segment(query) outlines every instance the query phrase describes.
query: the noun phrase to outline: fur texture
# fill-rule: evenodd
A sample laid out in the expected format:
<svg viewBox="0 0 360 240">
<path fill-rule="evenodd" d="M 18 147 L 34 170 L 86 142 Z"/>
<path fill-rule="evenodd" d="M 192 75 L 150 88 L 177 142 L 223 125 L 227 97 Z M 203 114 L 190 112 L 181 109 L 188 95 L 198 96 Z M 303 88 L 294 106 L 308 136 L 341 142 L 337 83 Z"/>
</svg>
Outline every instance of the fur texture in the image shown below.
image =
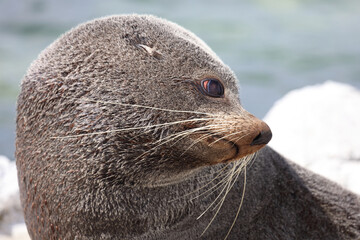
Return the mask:
<svg viewBox="0 0 360 240">
<path fill-rule="evenodd" d="M 203 42 L 190 32 L 173 23 L 152 16 L 124 15 L 99 19 L 80 25 L 62 36 L 40 54 L 29 69 L 23 81 L 18 103 L 16 155 L 22 204 L 29 233 L 35 239 L 224 239 L 235 217 L 244 186 L 243 175 L 227 188 L 228 193 L 219 212 L 207 230 L 202 234 L 216 212 L 209 210 L 198 221 L 197 218 L 221 195 L 224 188 L 219 187 L 229 170 L 239 162 L 246 161 L 242 157 L 258 150 L 265 145 L 251 144 L 269 127 L 241 108 L 234 74 Z M 360 208 L 359 197 L 289 162 L 269 148 L 263 148 L 248 169 L 244 202 L 235 226 L 230 233 L 229 239 L 360 239 Z M 218 78 L 226 90 L 223 98 L 213 98 L 199 92 L 200 81 L 207 78 Z"/>
</svg>

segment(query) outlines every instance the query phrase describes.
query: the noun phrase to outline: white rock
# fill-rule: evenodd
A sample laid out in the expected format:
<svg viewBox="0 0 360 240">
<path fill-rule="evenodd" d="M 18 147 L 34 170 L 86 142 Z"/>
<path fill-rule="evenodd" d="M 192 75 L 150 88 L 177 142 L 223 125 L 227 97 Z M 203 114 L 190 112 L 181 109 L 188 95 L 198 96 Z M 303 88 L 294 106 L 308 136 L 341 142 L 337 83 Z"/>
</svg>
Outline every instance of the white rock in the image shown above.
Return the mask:
<svg viewBox="0 0 360 240">
<path fill-rule="evenodd" d="M 360 91 L 351 86 L 341 83 L 327 81 L 324 84 L 306 87 L 292 91 L 287 94 L 281 99 L 275 103 L 264 119 L 269 125 L 273 133 L 273 138 L 269 145 L 288 158 L 309 169 L 332 180 L 353 191 L 360 194 L 360 98 Z"/>
<path fill-rule="evenodd" d="M 9 160 L 4 156 L 0 156 L 0 240 L 11 239 L 30 239 L 27 233 L 24 221 L 21 207 L 20 202 L 18 186 L 17 175 L 15 163 Z"/>
</svg>

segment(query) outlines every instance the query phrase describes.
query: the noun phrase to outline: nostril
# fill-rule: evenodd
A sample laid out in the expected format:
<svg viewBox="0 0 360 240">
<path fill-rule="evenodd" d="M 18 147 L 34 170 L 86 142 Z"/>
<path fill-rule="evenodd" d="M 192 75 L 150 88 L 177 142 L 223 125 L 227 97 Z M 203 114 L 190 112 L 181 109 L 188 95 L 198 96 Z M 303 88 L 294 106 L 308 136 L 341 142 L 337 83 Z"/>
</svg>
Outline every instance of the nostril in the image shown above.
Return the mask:
<svg viewBox="0 0 360 240">
<path fill-rule="evenodd" d="M 272 137 L 272 133 L 271 130 L 266 130 L 268 131 L 262 131 L 255 137 L 250 145 L 252 146 L 255 145 L 261 145 L 266 144 L 270 141 Z"/>
<path fill-rule="evenodd" d="M 254 145 L 254 142 L 256 142 L 261 138 L 262 134 L 261 131 L 253 140 L 251 145 Z"/>
</svg>

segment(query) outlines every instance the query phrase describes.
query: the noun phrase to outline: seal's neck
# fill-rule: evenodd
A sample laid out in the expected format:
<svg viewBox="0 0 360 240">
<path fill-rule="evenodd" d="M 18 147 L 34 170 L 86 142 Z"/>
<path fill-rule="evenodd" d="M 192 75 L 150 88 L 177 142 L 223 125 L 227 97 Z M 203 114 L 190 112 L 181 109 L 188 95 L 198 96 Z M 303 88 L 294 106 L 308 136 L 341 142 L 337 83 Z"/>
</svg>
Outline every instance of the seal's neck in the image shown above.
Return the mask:
<svg viewBox="0 0 360 240">
<path fill-rule="evenodd" d="M 156 235 L 157 233 L 168 234 L 173 232 L 167 233 L 166 229 L 176 229 L 180 232 L 194 228 L 194 232 L 200 236 L 202 231 L 206 228 L 217 211 L 212 209 L 220 209 L 218 214 L 221 215 L 222 209 L 221 205 L 226 204 L 228 200 L 224 201 L 225 192 L 231 189 L 226 197 L 227 198 L 231 195 L 232 200 L 236 194 L 241 196 L 242 181 L 240 180 L 235 184 L 235 175 L 232 182 L 228 185 L 227 180 L 229 177 L 228 169 L 224 169 L 224 165 L 215 165 L 210 167 L 206 167 L 201 169 L 182 181 L 177 183 L 164 186 L 150 187 L 109 186 L 105 188 L 103 186 L 97 191 L 95 187 L 94 192 L 89 194 L 89 196 L 98 196 L 92 201 L 87 201 L 93 205 L 88 208 L 95 220 L 101 218 L 101 221 L 92 221 L 92 228 L 102 230 L 97 232 L 109 231 L 108 225 L 114 226 L 112 229 L 117 236 L 127 238 L 130 236 L 137 237 L 143 237 L 149 234 L 154 234 L 154 238 L 161 237 Z M 88 211 L 83 214 L 89 215 Z"/>
<path fill-rule="evenodd" d="M 236 213 L 241 201 L 244 189 L 244 171 L 239 175 L 236 181 L 229 181 L 229 168 L 224 169 L 224 165 L 215 165 L 203 168 L 191 176 L 178 183 L 165 186 L 153 187 L 141 187 L 115 186 L 102 187 L 89 194 L 89 196 L 97 196 L 91 201 L 87 201 L 93 204 L 89 208 L 94 219 L 101 219 L 101 221 L 92 221 L 91 229 L 97 229 L 101 232 L 109 231 L 109 226 L 114 226 L 111 230 L 113 235 L 127 237 L 131 236 L 140 238 L 152 234 L 152 238 L 161 238 L 160 234 L 174 234 L 179 231 L 185 234 L 192 234 L 199 237 L 206 228 L 204 237 L 209 236 L 221 226 L 226 229 L 230 229 L 232 222 L 236 217 Z M 277 190 L 274 184 L 281 175 L 280 170 L 273 164 L 268 163 L 261 155 L 248 166 L 244 201 L 236 223 L 246 226 L 253 218 L 266 204 L 267 196 L 274 194 Z M 87 211 L 85 216 L 90 216 Z M 210 222 L 210 227 L 206 229 Z"/>
</svg>

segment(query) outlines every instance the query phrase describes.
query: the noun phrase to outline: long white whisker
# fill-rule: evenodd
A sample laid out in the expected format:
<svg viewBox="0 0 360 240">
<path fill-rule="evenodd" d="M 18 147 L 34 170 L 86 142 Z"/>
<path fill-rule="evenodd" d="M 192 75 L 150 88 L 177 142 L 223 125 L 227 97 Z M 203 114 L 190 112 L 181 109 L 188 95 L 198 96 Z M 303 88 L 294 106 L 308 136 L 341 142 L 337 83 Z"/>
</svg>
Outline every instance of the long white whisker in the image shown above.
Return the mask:
<svg viewBox="0 0 360 240">
<path fill-rule="evenodd" d="M 217 126 L 220 126 L 218 125 L 205 125 L 205 126 L 189 129 L 179 132 L 172 134 L 164 138 L 157 141 L 158 142 L 164 140 L 168 138 L 170 138 L 174 135 L 181 134 L 186 132 L 190 132 L 191 133 L 203 130 L 210 130 L 208 129 L 214 130 L 212 129 L 221 128 Z"/>
<path fill-rule="evenodd" d="M 172 202 L 188 196 L 200 191 L 202 189 L 208 186 L 209 185 L 223 174 L 223 173 L 228 166 L 228 163 L 226 166 L 219 170 L 217 175 L 212 179 L 208 182 L 195 190 L 180 197 L 172 200 L 169 202 Z M 189 199 L 191 200 L 198 198 L 201 195 L 203 194 L 203 193 L 199 195 L 194 198 Z M 218 183 L 214 185 L 214 186 L 218 185 Z"/>
<path fill-rule="evenodd" d="M 185 137 L 186 136 L 194 133 L 198 131 L 200 131 L 207 128 L 207 126 L 203 126 L 205 127 L 201 127 L 193 129 L 186 130 L 179 133 L 175 133 L 173 137 L 165 141 L 161 140 L 160 143 L 150 149 L 138 156 L 135 160 L 136 160 L 148 153 L 157 148 L 160 146 L 161 146 L 176 139 L 177 138 L 181 137 Z"/>
<path fill-rule="evenodd" d="M 228 183 L 230 186 L 223 196 L 223 200 L 225 200 L 226 197 L 228 193 L 229 193 L 233 186 L 236 182 L 239 175 L 243 167 L 243 164 L 239 162 L 240 163 L 237 163 L 233 171 L 233 173 L 229 179 L 228 178 Z M 217 208 L 221 208 L 222 204 L 225 201 L 220 202 L 212 209 L 215 210 Z M 233 177 L 234 176 L 236 177 Z"/>
<path fill-rule="evenodd" d="M 217 200 L 221 195 L 223 191 L 224 193 L 225 188 L 224 187 L 212 203 L 197 217 L 197 220 L 201 218 L 211 207 Z"/>
<path fill-rule="evenodd" d="M 235 163 L 229 171 L 227 175 L 225 176 L 224 177 L 218 184 L 222 182 L 224 182 L 225 183 L 220 185 L 222 185 L 226 184 L 225 185 L 223 189 L 218 195 L 212 203 L 207 207 L 205 211 L 204 210 L 202 214 L 200 214 L 200 216 L 196 219 L 198 219 L 206 213 L 217 200 L 221 195 L 224 190 L 226 189 L 226 185 L 228 184 L 228 179 L 231 179 L 233 175 L 234 171 L 235 167 L 236 169 L 237 163 Z"/>
<path fill-rule="evenodd" d="M 217 209 L 214 215 L 207 226 L 202 233 L 201 236 L 205 233 L 212 223 L 220 210 L 226 198 L 226 197 L 236 182 L 239 176 L 243 169 L 244 169 L 244 174 L 246 175 L 246 166 L 248 162 L 252 160 L 255 155 L 256 154 L 252 154 L 245 157 L 238 161 L 237 162 L 230 171 L 232 173 L 227 178 L 227 182 L 224 187 L 224 188 L 214 201 L 208 207 L 205 211 L 208 211 L 221 195 L 224 192 L 222 199 L 221 200 L 214 209 L 218 208 Z M 230 233 L 233 227 L 238 216 L 244 199 L 246 183 L 246 177 L 245 175 L 244 178 L 244 184 L 242 196 L 239 208 L 238 209 L 236 216 L 236 218 L 233 222 L 225 238 L 226 239 Z M 225 188 L 226 190 L 224 193 Z"/>
<path fill-rule="evenodd" d="M 221 130 L 223 131 L 219 131 L 212 133 L 208 133 L 203 136 L 199 138 L 190 145 L 181 155 L 181 156 L 185 154 L 188 150 L 196 144 L 204 139 L 205 139 L 212 136 L 216 135 L 220 133 L 226 132 L 226 130 Z M 214 125 L 217 126 L 228 125 L 226 124 L 217 124 L 219 125 Z M 213 143 L 212 143 L 210 144 L 208 145 L 211 146 L 212 146 Z M 210 130 L 216 129 L 214 128 Z M 225 137 L 220 138 L 222 139 Z M 219 128 L 222 129 L 224 128 Z"/>
<path fill-rule="evenodd" d="M 236 215 L 232 224 L 229 230 L 228 231 L 228 232 L 224 239 L 225 240 L 227 239 L 230 233 L 233 228 L 238 217 L 242 206 L 245 194 L 246 186 L 246 165 L 244 168 L 244 178 L 243 189 L 241 199 Z"/>
<path fill-rule="evenodd" d="M 143 105 L 135 104 L 122 103 L 107 101 L 95 100 L 86 98 L 82 98 L 81 100 L 86 100 L 90 102 L 93 102 L 107 104 L 119 105 L 123 106 L 132 107 L 142 108 L 154 110 L 164 111 L 168 112 L 185 113 L 199 114 L 211 116 L 216 116 L 216 115 L 203 112 L 193 111 L 180 110 L 168 109 L 161 108 Z M 75 99 L 75 100 L 79 100 L 80 99 Z"/>
<path fill-rule="evenodd" d="M 217 183 L 210 188 L 208 189 L 204 192 L 203 192 L 197 196 L 190 199 L 191 200 L 193 200 L 200 197 L 201 196 L 206 194 L 206 192 L 207 194 L 208 192 L 207 196 L 216 191 L 221 187 L 227 183 L 226 180 L 227 182 L 227 177 L 231 175 L 232 174 L 230 170 L 228 173 L 224 174 L 223 179 L 222 179 Z M 207 211 L 206 209 L 205 212 L 203 212 L 199 218 Z M 208 193 L 209 191 L 211 193 Z M 214 203 L 210 204 L 211 205 Z"/>
<path fill-rule="evenodd" d="M 218 213 L 219 212 L 222 205 L 221 203 L 220 207 L 219 207 L 210 221 L 207 226 L 202 233 L 201 236 L 205 233 L 212 223 L 216 217 Z M 218 196 L 217 198 L 222 195 L 221 194 L 226 188 L 226 191 L 224 192 L 228 192 L 230 187 L 230 185 L 228 181 L 227 183 L 224 187 L 220 194 Z M 225 198 L 224 196 L 221 200 L 222 204 L 223 203 L 225 199 L 226 195 L 225 193 Z M 215 201 L 211 204 L 210 205 L 207 210 L 208 210 L 210 206 L 211 208 L 211 206 L 216 200 L 215 198 Z M 229 179 L 233 178 L 232 177 L 232 174 L 231 177 Z"/>
<path fill-rule="evenodd" d="M 152 125 L 148 126 L 134 127 L 119 129 L 104 131 L 89 133 L 73 135 L 58 137 L 50 137 L 53 139 L 61 139 L 77 137 L 93 135 L 96 135 L 110 133 L 118 132 L 135 130 L 146 129 L 154 128 L 156 127 L 169 126 L 183 123 L 190 122 L 205 121 L 212 120 L 215 118 L 200 118 L 196 119 L 191 119 L 178 121 L 165 123 Z"/>
</svg>

